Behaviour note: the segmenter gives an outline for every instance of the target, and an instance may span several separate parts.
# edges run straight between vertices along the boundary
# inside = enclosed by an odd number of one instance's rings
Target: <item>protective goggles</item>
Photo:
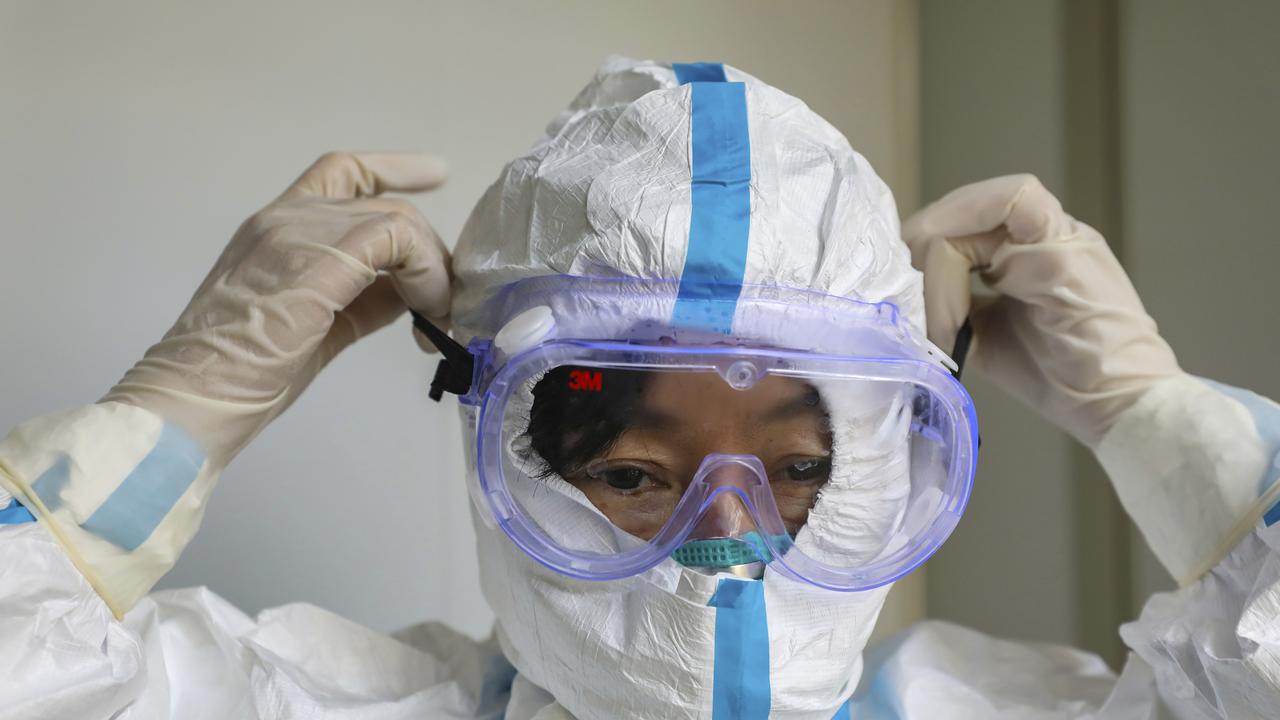
[[[636,576],[669,558],[700,570],[759,577],[766,566],[781,575],[838,591],[866,590],[891,582],[923,563],[945,541],[961,517],[972,487],[978,444],[975,410],[948,357],[910,329],[890,303],[869,303],[799,290],[744,286],[735,301],[731,333],[709,330],[678,315],[678,287],[670,282],[553,276],[522,281],[500,291],[467,325],[493,334],[476,336],[465,349],[420,316],[414,322],[445,354],[432,387],[432,398],[457,393],[475,436],[477,466],[471,491],[479,510],[533,559],[563,574],[592,581]]]

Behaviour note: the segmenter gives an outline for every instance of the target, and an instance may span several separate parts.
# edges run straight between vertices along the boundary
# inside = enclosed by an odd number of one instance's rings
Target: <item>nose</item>
[[[705,458],[693,480],[699,494],[705,491],[709,493],[701,504],[701,513],[682,545],[671,556],[682,565],[708,574],[727,573],[746,578],[763,577],[766,553],[760,549],[758,538],[767,528],[759,528],[751,507],[777,516],[763,466],[756,456],[711,454]]]
[[[751,489],[766,482],[759,468],[759,460],[751,456],[720,456],[707,458],[697,476],[711,488],[712,498],[689,535],[688,539],[731,538],[740,538],[746,533],[757,529],[757,524],[748,508],[745,498],[750,495]]]
[[[738,538],[751,531],[756,529],[756,525],[739,493],[731,489],[720,489],[717,493],[689,535],[689,539]]]

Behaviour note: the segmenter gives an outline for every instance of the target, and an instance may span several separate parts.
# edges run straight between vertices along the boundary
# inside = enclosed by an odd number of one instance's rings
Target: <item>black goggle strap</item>
[[[475,358],[466,348],[429,320],[414,310],[410,309],[414,327],[425,335],[443,356],[438,365],[430,386],[429,397],[438,403],[446,392],[457,395],[466,395],[470,390],[473,379]]]
[[[973,330],[970,318],[966,317],[965,321],[959,330],[957,334],[955,345],[951,356],[957,367],[952,375],[959,381],[965,363],[965,359],[969,350],[972,339]],[[978,439],[978,447],[981,448],[982,443],[980,433]]]
[[[445,392],[457,395],[464,395],[470,391],[474,370],[474,356],[463,346],[425,317],[411,309],[413,324],[443,355],[430,386],[429,398],[436,401],[441,400]],[[956,365],[953,376],[959,379],[963,371],[965,360],[971,344],[973,331],[970,319],[966,318],[958,332],[951,356]]]
[[[952,373],[955,378],[959,380],[963,370],[972,339],[973,331],[971,320],[967,317],[958,332],[953,350],[951,354],[951,359],[956,363],[956,370]]]

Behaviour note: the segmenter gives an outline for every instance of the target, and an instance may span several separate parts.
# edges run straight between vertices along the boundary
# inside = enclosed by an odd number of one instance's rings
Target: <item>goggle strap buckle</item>
[[[429,320],[416,311],[410,310],[414,326],[440,351],[443,357],[439,363],[431,383],[428,395],[433,401],[440,401],[446,392],[460,396],[465,395],[470,391],[474,373],[475,359],[470,351]]]

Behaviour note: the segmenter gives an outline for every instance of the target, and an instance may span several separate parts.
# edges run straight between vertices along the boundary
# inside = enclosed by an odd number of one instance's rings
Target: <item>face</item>
[[[717,375],[707,372],[646,373],[642,383],[636,383],[613,441],[579,459],[560,473],[618,527],[642,539],[652,539],[672,514],[705,457],[711,453],[756,455],[765,467],[776,504],[788,531],[794,536],[804,524],[831,467],[831,437],[827,415],[816,390],[802,381],[769,375],[747,390],[734,389]],[[755,528],[735,494],[724,493],[712,504],[695,535],[707,536],[733,535]]]

